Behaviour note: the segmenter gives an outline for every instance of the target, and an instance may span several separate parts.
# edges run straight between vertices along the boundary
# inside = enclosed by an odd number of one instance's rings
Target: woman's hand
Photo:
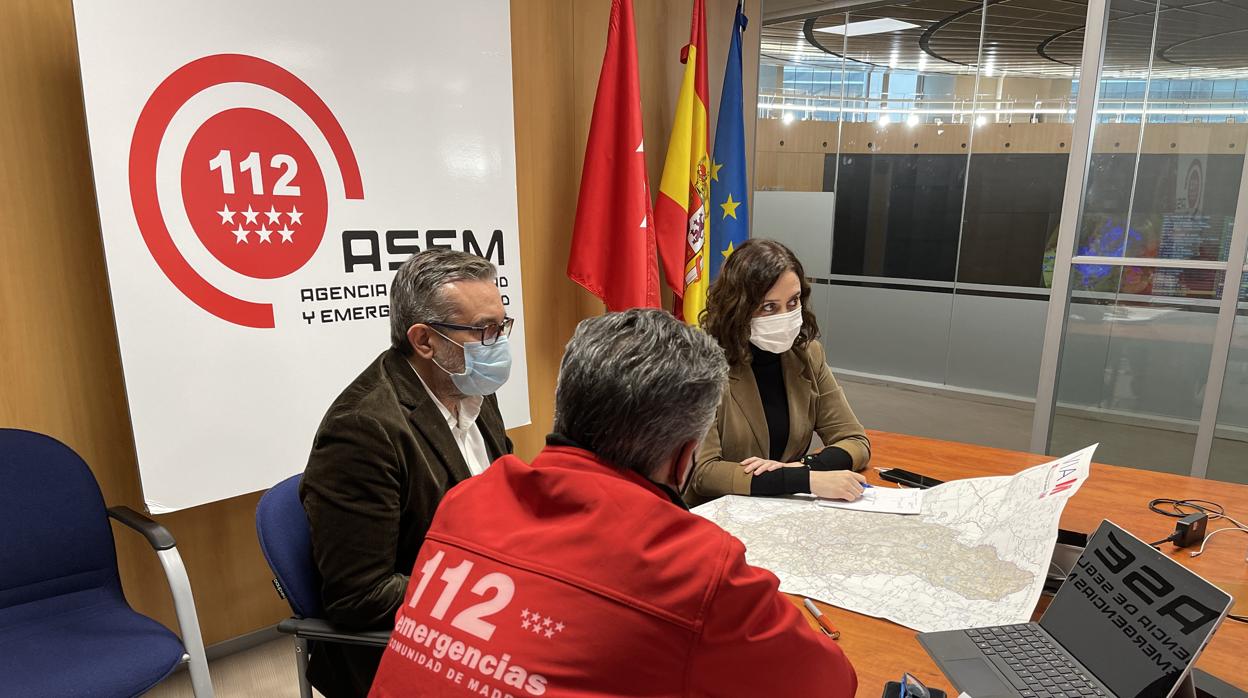
[[[857,500],[863,493],[862,483],[866,481],[865,477],[857,472],[840,470],[842,471],[812,471],[810,475],[810,488],[812,493],[821,498],[851,501]]]
[[[744,467],[744,472],[747,474],[757,475],[784,467],[804,467],[801,462],[787,463],[755,457],[750,457],[741,462]]]

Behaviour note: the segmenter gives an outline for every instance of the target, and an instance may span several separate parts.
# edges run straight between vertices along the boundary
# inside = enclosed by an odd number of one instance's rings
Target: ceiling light
[[[884,114],[880,116],[878,121],[880,126],[888,126],[891,122],[891,118],[888,114]]]
[[[995,62],[990,59],[984,67],[983,72],[984,76],[988,77],[992,77],[995,66]]]
[[[920,118],[916,113],[911,113],[908,117],[906,122],[909,127],[917,126],[920,122]]]
[[[916,28],[920,25],[893,19],[883,18],[849,23],[841,25],[819,28],[816,31],[849,36],[849,37],[860,36],[898,31],[906,29]]]
[[[918,66],[918,70],[921,72],[925,70],[927,66],[927,54],[924,52],[920,54]]]
[[[975,124],[977,127],[981,127],[985,125],[987,121],[986,117],[981,115],[975,118]]]
[[[784,124],[790,124],[794,121],[795,117],[792,112],[784,112],[781,119]]]

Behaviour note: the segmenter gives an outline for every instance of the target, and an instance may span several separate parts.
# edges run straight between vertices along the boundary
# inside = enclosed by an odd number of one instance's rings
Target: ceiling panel
[[[832,66],[854,65],[938,73],[973,74],[981,63],[988,74],[1004,73],[1022,76],[1072,77],[1081,57],[1086,0],[919,0],[909,3],[824,14],[806,19],[773,23],[762,28],[763,61]],[[1248,77],[1248,0],[1164,0],[1157,25],[1156,48],[1152,48],[1156,3],[1145,0],[1113,0],[1105,62],[1107,76],[1146,75],[1151,65],[1154,77]],[[917,28],[848,38],[819,29],[883,17],[916,24]],[[811,7],[809,0],[767,1],[769,15],[780,9]],[[981,26],[985,40],[980,44]]]

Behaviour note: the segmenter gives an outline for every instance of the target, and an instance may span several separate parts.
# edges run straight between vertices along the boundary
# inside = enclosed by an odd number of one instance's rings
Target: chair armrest
[[[172,549],[176,544],[174,537],[168,530],[147,516],[138,512],[127,506],[114,506],[107,509],[108,515],[112,518],[143,535],[154,549],[160,551]]]
[[[386,647],[390,637],[390,631],[345,631],[338,628],[323,619],[305,618],[289,618],[279,622],[276,628],[279,632],[306,639],[339,643],[381,647]]]
[[[165,528],[147,516],[125,506],[116,506],[107,509],[109,516],[144,536],[155,551],[164,571],[171,592],[183,646],[189,658],[189,670],[194,695],[198,698],[213,698],[214,694],[189,578],[172,534]]]

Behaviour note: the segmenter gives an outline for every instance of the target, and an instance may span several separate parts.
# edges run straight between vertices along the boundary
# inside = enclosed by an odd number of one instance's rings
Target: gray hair
[[[684,444],[702,439],[713,420],[727,380],[727,364],[722,350],[714,339],[658,309],[634,309],[583,320],[565,349],[558,378],[553,430],[618,468],[629,469],[649,477]]]
[[[494,280],[497,272],[493,264],[484,258],[464,252],[442,249],[429,249],[413,255],[400,266],[392,282],[390,293],[391,346],[410,356],[412,348],[407,338],[407,330],[415,324],[450,321],[457,308],[446,298],[443,287],[447,284],[463,280]]]

